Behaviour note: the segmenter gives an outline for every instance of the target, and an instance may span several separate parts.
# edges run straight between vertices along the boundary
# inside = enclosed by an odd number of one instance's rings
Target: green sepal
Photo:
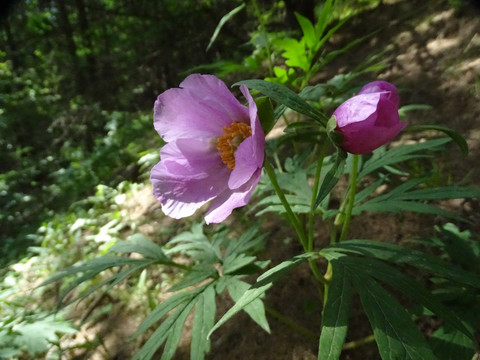
[[[269,133],[273,127],[275,123],[274,111],[273,106],[270,99],[266,96],[255,98],[255,102],[257,106],[257,114],[259,118],[261,125],[265,135]]]
[[[334,145],[338,148],[339,148],[343,141],[344,137],[343,135],[335,130],[337,127],[337,122],[336,118],[333,114],[328,121],[327,124],[326,128],[327,132],[327,135]]]

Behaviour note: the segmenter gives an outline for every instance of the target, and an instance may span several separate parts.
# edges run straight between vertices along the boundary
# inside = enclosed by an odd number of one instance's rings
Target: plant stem
[[[304,231],[296,214],[292,210],[287,200],[283,191],[279,185],[275,174],[274,170],[268,161],[264,161],[264,168],[269,178],[276,193],[285,209],[287,217],[294,228],[304,249],[305,252],[308,252],[308,241]]]
[[[359,155],[353,155],[352,167],[349,182],[349,192],[348,203],[344,221],[341,234],[338,242],[344,241],[347,235],[349,227],[356,194],[357,187],[357,183],[358,165]]]
[[[269,68],[269,76],[271,77],[274,75],[272,57],[271,59],[271,54],[270,43],[266,29],[265,23],[262,17],[262,14],[260,10],[258,5],[257,0],[252,0],[253,8],[256,16],[259,22],[260,30],[264,37],[265,41],[265,49],[267,53],[268,64]]]
[[[360,346],[365,345],[374,341],[375,340],[375,336],[373,334],[364,338],[356,340],[346,343],[343,345],[342,350],[347,350],[356,348]]]
[[[266,305],[265,304],[265,308],[266,312],[275,317],[276,319],[290,327],[299,333],[311,339],[317,339],[318,337],[316,334],[310,331],[302,326],[298,324],[288,317],[284,315],[272,308]]]
[[[321,171],[323,166],[323,162],[329,145],[328,141],[324,141],[319,156],[317,160],[317,165],[314,179],[314,183],[312,191],[312,196],[309,215],[308,222],[308,251],[313,251],[314,235],[314,218],[315,214],[314,210],[314,206],[319,187]]]

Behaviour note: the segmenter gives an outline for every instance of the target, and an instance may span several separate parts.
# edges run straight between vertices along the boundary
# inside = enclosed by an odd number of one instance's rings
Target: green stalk
[[[308,220],[308,251],[313,251],[314,233],[314,206],[316,198],[319,188],[321,171],[323,166],[323,162],[329,145],[328,141],[324,141],[321,149],[320,154],[317,160],[317,165],[314,179],[314,183],[312,191],[312,196],[309,215]]]
[[[268,161],[264,161],[264,168],[269,178],[276,193],[285,209],[287,217],[290,222],[294,228],[304,249],[306,253],[308,250],[308,241],[304,231],[296,214],[292,210],[287,200],[283,191],[279,185],[275,174],[274,170]]]
[[[271,78],[274,74],[273,68],[273,64],[271,56],[270,42],[268,37],[268,33],[267,33],[265,24],[263,20],[261,12],[258,6],[258,4],[256,0],[252,0],[252,3],[255,14],[259,22],[260,28],[261,33],[264,35],[265,41],[265,47],[267,54],[269,70],[269,75]]]
[[[270,307],[265,305],[265,308],[266,312],[275,317],[276,319],[290,327],[294,330],[303,335],[313,340],[315,340],[319,337],[317,335],[300,325],[288,317],[282,314],[274,309]]]
[[[370,343],[374,341],[375,341],[375,337],[373,334],[364,338],[348,342],[343,345],[342,350],[348,350],[357,348],[360,346],[362,346]]]
[[[357,183],[358,165],[359,155],[353,155],[353,159],[351,172],[349,182],[349,192],[348,203],[343,224],[342,231],[340,235],[339,242],[344,241],[347,235],[349,227],[356,194],[357,187]]]

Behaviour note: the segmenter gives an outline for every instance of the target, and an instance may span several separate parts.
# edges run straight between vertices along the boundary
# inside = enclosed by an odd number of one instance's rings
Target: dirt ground
[[[478,161],[480,153],[480,10],[467,9],[457,13],[446,1],[405,0],[395,1],[384,1],[380,6],[355,18],[343,27],[329,46],[336,47],[380,29],[377,34],[334,62],[327,72],[319,74],[318,81],[325,80],[338,73],[346,73],[371,55],[384,51],[387,60],[385,69],[376,77],[390,81],[397,85],[401,94],[402,104],[426,104],[432,106],[432,110],[411,112],[408,119],[411,124],[424,124],[431,123],[445,125],[459,132],[466,138],[470,148],[470,154],[465,158],[454,144],[438,161],[438,165],[446,179],[451,182],[480,185],[480,167]],[[296,333],[273,317],[269,316],[272,333],[267,334],[243,313],[236,316],[220,328],[212,337],[212,349],[206,359],[213,360],[257,359],[262,360],[304,360],[317,359],[318,339],[311,339]],[[266,305],[288,316],[313,333],[318,333],[320,321],[316,287],[308,266],[301,267],[279,282],[267,293]],[[369,238],[392,242],[430,233],[434,224],[441,220],[409,215],[400,216],[383,214],[363,216],[353,220],[351,238]],[[279,227],[273,217],[264,223],[270,235],[265,256],[275,264],[301,253],[301,248],[294,242],[285,245],[281,240],[288,236],[288,230]],[[150,198],[139,195],[138,213],[149,216],[152,221],[139,228],[146,235],[153,234],[156,229],[154,222],[161,217],[158,205]],[[347,342],[366,337],[372,333],[366,317],[357,310],[353,312],[349,327]],[[480,207],[476,202],[457,203],[445,204],[461,212],[473,221],[473,231],[480,233]],[[343,351],[342,359],[380,359],[375,344],[371,343],[352,350]],[[189,340],[187,331],[174,359],[180,360],[189,358]],[[110,352],[112,359],[129,359],[128,349],[120,347]],[[233,304],[226,299],[217,304],[220,315]],[[326,242],[326,229],[318,228],[317,241]],[[403,140],[424,135],[404,134]],[[375,80],[375,74],[370,74],[365,82]],[[126,336],[113,330],[110,336]]]

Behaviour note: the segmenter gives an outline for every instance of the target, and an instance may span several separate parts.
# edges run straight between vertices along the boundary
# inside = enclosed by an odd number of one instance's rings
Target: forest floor
[[[436,160],[439,171],[449,182],[480,185],[480,50],[480,12],[471,11],[455,12],[446,1],[403,0],[397,1],[385,1],[379,6],[356,17],[342,28],[329,44],[333,49],[356,38],[378,31],[374,36],[334,62],[327,70],[316,77],[317,82],[325,81],[337,74],[346,73],[371,55],[382,52],[387,65],[377,78],[393,82],[399,88],[403,105],[412,104],[423,104],[431,106],[431,110],[410,112],[407,120],[412,124],[437,124],[447,126],[461,133],[467,140],[471,153],[466,157],[453,145]],[[211,360],[238,359],[317,360],[317,339],[306,338],[269,315],[272,334],[266,333],[243,313],[223,325],[212,337],[212,349],[207,358]],[[318,333],[320,321],[316,287],[308,267],[299,267],[296,271],[277,283],[267,294],[266,305],[285,314],[313,333]],[[377,239],[382,241],[397,242],[416,236],[432,234],[433,225],[442,220],[410,215],[382,215],[366,215],[353,220],[351,237]],[[88,359],[129,359],[136,344],[126,343],[124,338],[135,331],[139,318],[131,311],[120,310],[109,318],[113,322],[106,328],[89,328],[88,337],[95,331],[103,338],[104,346],[95,353],[89,352]],[[161,213],[159,205],[151,195],[151,189],[148,185],[128,204],[131,217],[144,218],[138,230],[151,238],[163,227],[172,225]],[[279,227],[274,218],[267,218],[263,226],[270,234],[263,259],[271,259],[274,265],[302,252],[298,243],[282,241],[290,235],[288,230]],[[480,207],[478,202],[446,202],[445,206],[461,213],[472,221],[472,231],[480,234]],[[347,342],[363,338],[372,333],[366,317],[355,310],[350,321]],[[352,350],[343,351],[342,359],[380,359],[374,342]],[[189,359],[189,335],[187,330],[175,357],[176,360]],[[410,141],[437,135],[430,133],[412,135],[405,132],[397,141]],[[224,298],[217,306],[220,315],[233,304]],[[317,241],[326,243],[326,232],[317,228]]]

